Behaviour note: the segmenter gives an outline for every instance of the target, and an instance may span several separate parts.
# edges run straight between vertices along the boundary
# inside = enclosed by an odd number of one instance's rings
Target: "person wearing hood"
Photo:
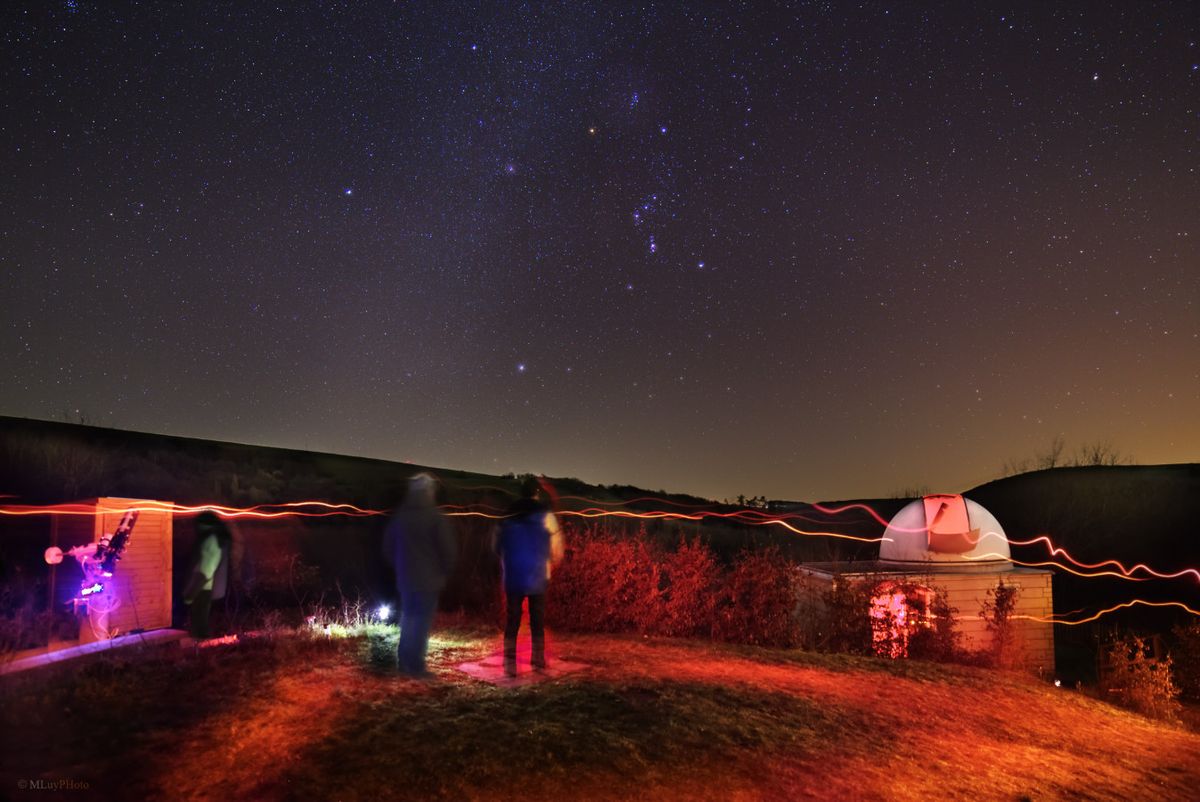
[[[211,636],[209,618],[212,601],[224,598],[227,591],[232,534],[227,526],[216,513],[206,509],[195,518],[196,538],[192,562],[193,568],[182,595],[185,603],[189,606],[189,632],[195,640],[208,640]]]
[[[532,643],[531,664],[537,671],[546,669],[544,622],[545,594],[552,567],[562,560],[564,552],[562,533],[556,517],[542,497],[543,490],[537,478],[530,475],[522,484],[520,497],[509,508],[494,535],[494,548],[501,561],[506,602],[506,624],[504,636],[504,669],[507,676],[516,676],[516,646],[523,604],[527,598]]]
[[[395,571],[396,585],[400,600],[400,639],[397,651],[398,667],[404,674],[423,679],[429,676],[426,666],[426,655],[432,622],[437,606],[439,594],[452,572],[458,554],[452,526],[446,517],[436,506],[436,479],[427,473],[420,473],[409,479],[404,500],[391,519],[384,534],[383,549],[385,558]]]

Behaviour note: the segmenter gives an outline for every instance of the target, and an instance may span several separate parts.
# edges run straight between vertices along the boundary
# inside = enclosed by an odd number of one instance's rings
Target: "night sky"
[[[762,4],[511,4],[129,5],[81,0],[0,11],[0,414],[75,419],[121,428],[362,455],[489,472],[533,471],[721,497],[823,499],[887,495],[912,486],[955,492],[996,477],[1007,460],[1032,455],[1061,434],[1068,448],[1103,439],[1143,463],[1200,461],[1200,12],[1195,3],[807,3],[771,12]]]

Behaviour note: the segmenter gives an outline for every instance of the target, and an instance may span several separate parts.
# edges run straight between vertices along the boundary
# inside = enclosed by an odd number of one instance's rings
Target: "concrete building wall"
[[[1052,677],[1055,671],[1053,625],[1033,619],[1050,617],[1053,611],[1051,572],[1033,569],[994,571],[973,568],[969,571],[957,572],[943,568],[933,572],[905,572],[887,571],[841,574],[842,579],[874,581],[904,581],[926,586],[943,593],[951,607],[956,608],[957,631],[962,634],[961,645],[966,650],[983,651],[992,648],[993,636],[981,612],[989,594],[1002,581],[1017,588],[1013,625],[1014,644],[1006,662],[1043,676]],[[827,571],[803,570],[810,579],[801,602],[802,608],[815,612],[822,606],[820,595],[834,577]]]

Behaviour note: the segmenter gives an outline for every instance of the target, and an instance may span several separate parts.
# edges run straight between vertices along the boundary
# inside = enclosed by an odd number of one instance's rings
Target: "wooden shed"
[[[100,541],[103,536],[113,534],[127,511],[136,509],[138,514],[125,548],[109,577],[104,577],[102,590],[84,597],[84,602],[77,605],[80,621],[79,640],[82,644],[130,633],[170,627],[172,615],[172,582],[173,518],[169,504],[145,500],[107,497],[80,502],[94,511],[92,515],[56,516],[52,534],[53,543],[63,550]],[[51,586],[56,603],[65,604],[79,597],[82,573],[75,560],[67,559],[54,567]]]

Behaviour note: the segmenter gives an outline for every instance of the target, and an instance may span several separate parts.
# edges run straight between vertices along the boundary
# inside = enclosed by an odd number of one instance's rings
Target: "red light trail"
[[[1078,567],[1092,569],[1112,566],[1127,577],[1132,577],[1133,573],[1140,570],[1154,578],[1165,579],[1175,579],[1190,575],[1200,581],[1200,571],[1190,568],[1168,573],[1157,571],[1142,563],[1127,567],[1122,563],[1116,560],[1106,560],[1096,563],[1086,563],[1078,560],[1069,554],[1065,549],[1055,546],[1047,536],[1043,535],[1024,541],[1009,540],[1011,545],[1030,546],[1039,542],[1044,543],[1051,555],[1064,558]]]
[[[796,534],[808,536],[830,537],[868,543],[880,543],[884,538],[870,538],[834,532],[803,530],[792,525],[782,518],[767,515],[755,510],[745,510],[727,513],[708,511],[689,513],[666,511],[651,511],[641,512],[592,508],[580,510],[560,510],[555,513],[557,517],[576,517],[586,519],[607,518],[611,517],[638,520],[667,520],[700,522],[707,518],[718,518],[756,526],[778,525]],[[503,520],[507,515],[457,507],[455,511],[445,513],[452,517],[478,517],[493,520]]]
[[[1077,626],[1095,621],[1103,616],[1119,610],[1136,606],[1162,607],[1172,607],[1181,609],[1195,616],[1200,616],[1200,610],[1196,610],[1181,602],[1173,601],[1158,602],[1139,599],[1133,599],[1099,611],[1088,617],[1078,620],[1065,620],[1056,616],[1042,617],[1023,615],[1014,615],[1012,618],[1068,626]]]
[[[794,534],[810,537],[828,537],[866,543],[878,543],[891,539],[883,537],[866,537],[798,527],[792,521],[822,522],[801,513],[772,514],[758,509],[744,508],[723,512],[705,508],[713,505],[687,503],[652,497],[642,497],[625,501],[605,501],[579,496],[562,496],[559,501],[576,501],[596,505],[577,510],[557,510],[555,515],[590,520],[605,518],[651,521],[658,520],[700,523],[711,519],[752,526],[778,526]],[[122,513],[130,510],[188,515],[210,510],[225,518],[271,520],[291,517],[312,518],[343,517],[361,518],[387,516],[391,511],[367,509],[350,504],[310,500],[305,501],[237,507],[214,504],[184,505],[169,502],[141,501],[129,506],[99,506],[76,503],[49,505],[0,505],[0,516],[70,515],[89,516],[99,513]],[[1109,577],[1129,581],[1167,580],[1193,577],[1200,581],[1200,570],[1189,568],[1173,572],[1158,571],[1143,563],[1128,566],[1114,559],[1091,563],[1078,560],[1065,549],[1054,544],[1048,536],[1043,535],[1027,540],[1008,540],[1011,545],[1028,547],[1043,544],[1051,557],[1067,561],[1028,562],[998,554],[983,555],[973,560],[1006,559],[1019,566],[1055,568],[1083,578]],[[1015,616],[1037,622],[1074,626],[1094,621],[1105,615],[1134,606],[1174,607],[1200,617],[1200,611],[1176,601],[1159,602],[1135,599],[1099,611],[1084,619],[1070,620],[1059,617]],[[506,517],[499,507],[485,504],[455,505],[442,505],[449,517],[474,517],[490,520],[500,520]],[[840,516],[851,511],[861,511],[885,528],[890,524],[867,504],[853,503],[839,506],[810,505],[825,516]],[[641,511],[610,508],[627,506],[639,503],[653,503],[677,508],[673,510],[656,509]],[[474,490],[491,490],[512,496],[512,492],[501,487],[484,485],[459,488]]]
[[[364,509],[351,504],[336,504],[320,501],[308,501],[258,505],[245,508],[232,507],[213,504],[191,506],[165,502],[139,500],[136,504],[125,506],[92,505],[76,503],[39,506],[31,505],[10,505],[0,506],[0,515],[11,516],[58,515],[79,516],[124,512],[130,510],[141,512],[166,512],[174,514],[188,515],[211,510],[224,518],[241,518],[274,519],[288,517],[332,517],[336,516],[359,517],[383,516],[388,512]]]

